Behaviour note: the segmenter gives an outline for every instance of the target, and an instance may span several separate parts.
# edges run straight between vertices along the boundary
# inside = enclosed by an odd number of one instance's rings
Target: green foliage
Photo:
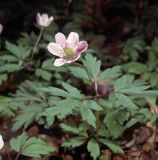
[[[35,74],[39,77],[40,77],[45,80],[48,81],[50,81],[52,76],[52,75],[51,71],[54,70],[55,66],[54,68],[53,61],[55,60],[51,59],[47,59],[44,61],[43,62],[41,66],[41,68],[37,68]]]
[[[12,131],[22,130],[26,130],[33,124],[40,125],[39,129],[43,127],[50,133],[57,126],[70,138],[62,142],[61,146],[70,149],[82,146],[86,147],[89,153],[94,160],[98,159],[102,149],[107,148],[115,153],[124,153],[121,147],[122,135],[127,129],[138,123],[141,124],[152,123],[156,121],[158,117],[158,113],[152,113],[151,108],[156,107],[158,94],[157,87],[158,89],[158,63],[157,59],[158,45],[157,37],[150,42],[146,41],[145,33],[139,37],[139,32],[119,46],[122,50],[123,54],[116,58],[107,56],[104,50],[108,45],[104,46],[105,35],[97,35],[93,32],[87,32],[86,26],[87,22],[90,26],[97,23],[91,17],[77,11],[77,9],[67,16],[68,9],[64,11],[66,19],[63,19],[62,13],[59,13],[53,9],[53,13],[59,14],[54,18],[62,22],[59,27],[54,21],[50,26],[45,28],[40,40],[33,54],[33,49],[38,38],[37,32],[22,33],[16,42],[16,44],[6,41],[4,47],[6,51],[2,51],[0,55],[0,90],[3,96],[0,96],[0,115],[4,117],[9,115],[13,120],[11,123]],[[48,53],[47,48],[48,43],[56,39],[51,35],[55,35],[60,30],[67,34],[73,31],[77,31],[83,39],[89,41],[89,48],[86,52],[81,61],[65,65],[61,67],[55,67],[52,55]],[[45,142],[38,138],[29,137],[25,134],[21,134],[17,138],[13,138],[10,143],[12,148],[20,154],[35,158],[41,158],[41,156],[46,155],[54,151],[52,147],[47,146]],[[94,44],[97,42],[101,43],[102,49]],[[79,1],[76,7],[77,8],[82,7]],[[70,7],[74,10],[73,2]],[[68,4],[62,8],[69,8]],[[85,29],[83,34],[81,28]],[[35,26],[38,30],[40,26]],[[52,13],[52,7],[49,12]],[[101,60],[97,59],[101,56]],[[103,30],[98,30],[99,33]]]
[[[132,61],[124,65],[123,66],[124,70],[129,73],[139,75],[142,80],[149,82],[150,86],[154,88],[158,88],[158,77],[156,73],[157,73],[158,64],[157,59],[157,49],[158,41],[156,37],[151,43],[151,45],[147,45],[143,50],[145,50],[147,53],[148,58],[147,59],[144,63],[144,59],[142,63],[142,61],[134,62]],[[142,59],[142,58],[143,57],[139,58]]]
[[[19,113],[17,117],[15,118],[15,122],[13,126],[12,125],[12,130],[15,131],[16,131],[21,128],[23,127],[25,129],[35,120],[37,120],[37,122],[40,118],[40,116],[39,116],[42,111],[43,111],[46,106],[44,104],[44,106],[41,104],[35,104],[31,105],[30,103],[29,107],[25,108],[20,112]]]
[[[147,69],[148,69],[146,65],[136,62],[131,62],[127,64],[123,67],[127,70],[128,70],[128,73],[138,74],[138,75],[143,73],[147,71]]]
[[[100,143],[104,144],[106,146],[111,149],[114,153],[123,153],[123,151],[121,147],[115,143],[109,140],[101,138],[100,140],[99,138]]]
[[[97,158],[100,154],[100,148],[96,140],[94,139],[90,139],[88,142],[87,147],[88,151],[89,151],[91,156],[92,156],[94,160],[98,159]]]
[[[104,72],[102,72],[101,76],[98,78],[101,80],[110,80],[115,79],[121,76],[122,73],[121,66],[114,66],[116,67],[106,69]]]
[[[45,142],[41,139],[33,137],[30,138],[24,133],[20,135],[16,138],[12,138],[10,142],[11,147],[17,152],[22,155],[23,155],[36,158],[41,158],[41,156],[46,155],[50,153],[55,151],[55,149],[49,146],[47,146]]]
[[[63,147],[73,148],[78,147],[85,143],[85,138],[83,137],[74,137],[76,138],[72,138],[62,144]]]
[[[6,81],[8,77],[7,74],[1,74],[0,79],[0,84],[1,84]]]
[[[121,135],[122,135],[123,132],[125,128],[124,129],[123,124],[127,119],[128,121],[129,116],[128,112],[125,110],[117,109],[119,110],[116,110],[108,112],[106,116],[105,115],[104,123],[107,127],[107,129],[108,129],[111,136],[115,138],[117,138]]]
[[[21,85],[20,90],[18,90],[12,103],[13,106],[19,106],[17,107],[21,110],[18,113],[18,114],[15,119],[15,122],[12,128],[13,131],[16,131],[22,127],[25,129],[33,122],[36,121],[40,124],[45,124],[46,126],[49,124],[45,123],[45,122],[44,118],[41,116],[41,112],[44,112],[47,107],[48,107],[48,103],[45,102],[47,98],[46,99],[47,95],[46,94],[40,91],[39,91],[38,87],[42,85],[44,85],[43,84],[27,81]]]
[[[25,46],[28,47],[33,47],[34,43],[32,42],[36,41],[37,37],[34,32],[32,32],[29,34],[24,32],[24,34],[23,32],[17,41],[18,44],[20,44],[25,47]]]
[[[138,59],[139,55],[139,53],[144,51],[145,46],[145,42],[144,41],[143,36],[138,36],[131,38],[126,41],[124,45],[123,52],[127,57],[128,58],[130,57],[132,61],[136,61]]]
[[[11,53],[18,59],[23,59],[27,58],[30,54],[31,50],[30,52],[30,49],[27,48],[22,46],[21,45],[17,46],[7,41],[6,42],[6,49]]]
[[[93,55],[87,54],[86,53],[85,60],[84,58],[83,63],[86,68],[86,69],[90,75],[92,79],[95,79],[98,75],[100,71],[101,63],[101,61],[96,59],[96,57],[91,56]]]
[[[12,106],[11,101],[12,103],[12,99],[8,97],[0,96],[0,115],[5,116],[14,116],[15,114],[15,112],[17,108],[16,106]]]
[[[83,68],[79,67],[69,66],[71,67],[68,67],[71,73],[76,77],[84,80],[88,80],[89,82],[89,78],[87,74],[87,73]]]

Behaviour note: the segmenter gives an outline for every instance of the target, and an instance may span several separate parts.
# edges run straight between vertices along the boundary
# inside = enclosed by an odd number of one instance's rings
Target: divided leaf
[[[10,142],[11,147],[16,151],[23,155],[35,158],[41,158],[42,155],[46,155],[50,153],[55,151],[55,149],[51,147],[46,145],[46,143],[42,140],[38,138],[32,137],[30,138],[24,133],[20,135],[16,138],[12,138]]]
[[[103,71],[100,77],[98,78],[101,80],[109,80],[117,78],[120,76],[121,76],[122,73],[121,66],[116,66],[114,67],[106,69],[104,72]]]
[[[100,71],[101,63],[101,61],[96,59],[96,57],[94,57],[90,54],[86,54],[85,59],[84,61],[83,59],[83,63],[87,70],[90,74],[92,79],[95,79],[98,75]]]
[[[112,152],[117,153],[123,153],[123,149],[117,144],[109,140],[101,138],[100,140],[99,138],[99,142],[107,146]]]
[[[87,148],[90,153],[90,154],[93,158],[94,160],[98,159],[96,158],[99,157],[100,153],[100,148],[98,143],[95,139],[91,139],[88,141]]]

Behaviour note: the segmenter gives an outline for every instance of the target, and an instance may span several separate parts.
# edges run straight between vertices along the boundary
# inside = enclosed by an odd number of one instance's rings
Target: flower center
[[[65,50],[64,50],[66,55],[68,56],[72,56],[73,54],[73,49],[71,48],[65,48]]]

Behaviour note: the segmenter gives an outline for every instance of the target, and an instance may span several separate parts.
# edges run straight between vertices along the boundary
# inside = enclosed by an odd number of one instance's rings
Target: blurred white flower
[[[0,149],[2,149],[4,145],[4,142],[2,136],[0,134]]]
[[[3,25],[1,23],[0,25],[0,35],[2,33],[3,29]]]
[[[48,27],[50,25],[54,18],[52,17],[54,16],[49,17],[48,14],[44,13],[44,14],[37,13],[36,18],[37,24],[43,27]]]
[[[63,33],[58,32],[55,36],[55,39],[56,43],[50,42],[47,47],[48,51],[54,55],[59,57],[61,58],[57,58],[54,63],[55,66],[61,66],[65,64],[66,63],[70,63],[79,59],[81,55],[81,53],[88,49],[88,45],[86,41],[79,41],[79,37],[78,33],[74,32],[71,32],[68,37],[67,40]]]

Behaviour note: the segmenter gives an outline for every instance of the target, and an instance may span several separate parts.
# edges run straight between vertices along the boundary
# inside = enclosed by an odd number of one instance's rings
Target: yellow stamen
[[[67,48],[64,50],[66,55],[68,56],[72,56],[73,54],[73,49],[71,48]]]

